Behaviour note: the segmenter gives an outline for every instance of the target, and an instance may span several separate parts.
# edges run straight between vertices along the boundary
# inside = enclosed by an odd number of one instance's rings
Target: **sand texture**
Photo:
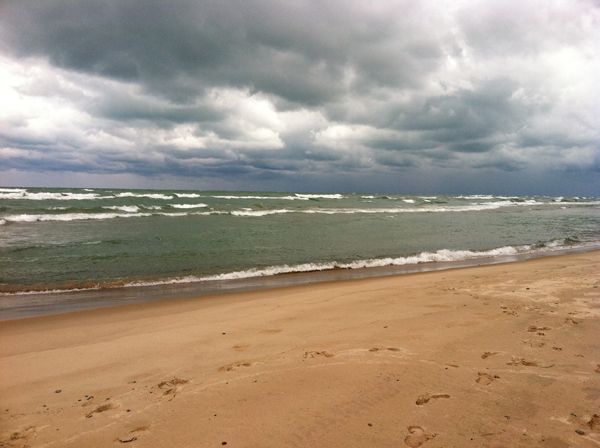
[[[0,323],[0,447],[378,447],[600,447],[600,251],[514,263],[395,277],[327,283],[175,301],[165,301]]]

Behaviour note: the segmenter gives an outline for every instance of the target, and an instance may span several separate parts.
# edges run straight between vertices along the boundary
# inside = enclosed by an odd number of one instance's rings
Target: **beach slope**
[[[0,327],[0,447],[383,447],[600,447],[600,251],[496,265],[392,277],[325,283],[184,300],[172,300],[3,322]]]

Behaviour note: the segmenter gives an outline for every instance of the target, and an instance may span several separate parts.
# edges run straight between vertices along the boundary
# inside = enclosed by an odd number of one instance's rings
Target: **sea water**
[[[426,265],[525,254],[544,255],[570,248],[600,248],[600,197],[550,197],[536,196],[514,197],[486,195],[391,195],[326,193],[322,194],[161,190],[0,188],[0,295],[20,295],[47,292],[209,282],[272,276],[285,273],[359,269],[372,267]]]

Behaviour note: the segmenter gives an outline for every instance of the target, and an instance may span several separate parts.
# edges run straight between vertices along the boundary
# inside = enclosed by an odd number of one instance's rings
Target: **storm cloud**
[[[594,1],[385,1],[176,1],[140,0],[8,0],[0,3],[0,184],[24,184],[91,181],[105,185],[170,186],[247,189],[436,192],[476,192],[600,194],[600,6]]]

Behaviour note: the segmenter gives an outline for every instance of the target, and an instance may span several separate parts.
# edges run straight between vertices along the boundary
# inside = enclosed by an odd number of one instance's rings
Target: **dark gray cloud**
[[[388,190],[445,188],[442,184],[425,179],[432,174],[445,181],[449,190],[470,179],[473,191],[486,190],[490,178],[521,175],[540,182],[539,190],[556,188],[556,175],[564,176],[564,189],[598,191],[599,141],[600,91],[596,80],[600,72],[600,8],[592,1],[412,2],[404,0],[376,3],[357,1],[286,1],[107,0],[6,0],[0,4],[0,91],[6,104],[0,114],[0,169],[14,178],[18,172],[23,183],[43,172],[71,172],[110,176],[135,175],[141,186],[152,184],[157,176],[179,185],[224,185],[237,188],[320,189],[337,183],[344,189],[364,188]],[[532,189],[531,182],[510,183]],[[578,179],[590,179],[583,188]]]

